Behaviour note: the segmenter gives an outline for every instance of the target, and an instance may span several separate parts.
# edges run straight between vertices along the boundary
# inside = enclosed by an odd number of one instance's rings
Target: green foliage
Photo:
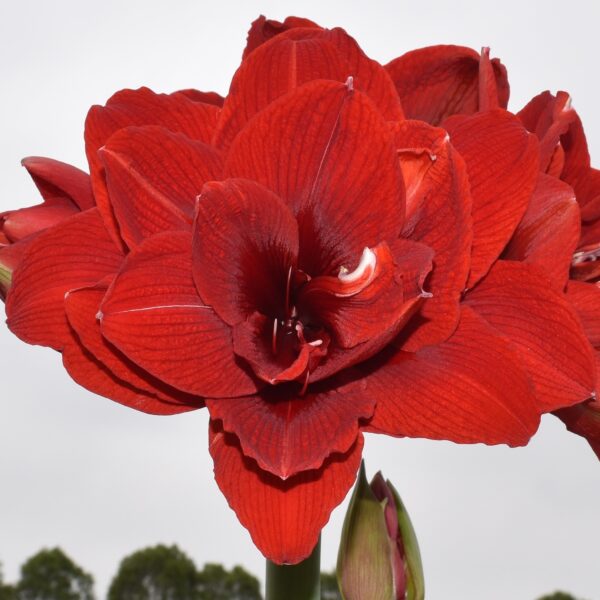
[[[16,589],[16,600],[94,600],[92,576],[84,571],[58,548],[42,550],[27,560],[21,568],[21,577]]]
[[[196,600],[196,580],[197,574],[196,567],[192,560],[176,546],[159,545],[137,551],[123,559],[116,575],[112,580],[108,593],[108,600]]]
[[[3,578],[2,564],[0,562],[0,600],[16,600],[16,591],[14,587],[9,585],[5,584]]]
[[[193,561],[176,546],[159,545],[138,551],[123,559],[118,572],[111,584],[108,594],[108,600],[261,600],[258,580],[237,565],[231,572],[226,570],[219,564],[206,564],[202,571],[198,571]]]
[[[335,572],[330,573],[322,572],[320,581],[321,585],[321,600],[342,600],[342,597],[339,588]]]
[[[552,594],[546,595],[537,600],[579,600],[570,594],[558,591]]]
[[[260,591],[260,586],[258,580],[239,566],[235,566],[230,572],[224,569],[221,565],[208,563],[204,566],[203,570],[198,573],[198,584],[197,588],[198,592],[197,600],[263,600]]]

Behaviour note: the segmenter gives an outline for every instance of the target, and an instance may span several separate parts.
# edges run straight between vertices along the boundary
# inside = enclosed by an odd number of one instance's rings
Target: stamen
[[[290,312],[290,303],[291,283],[293,271],[293,267],[291,265],[288,270],[286,286],[285,303],[285,308],[286,316],[289,316]]]
[[[302,387],[300,391],[300,396],[304,396],[307,390],[309,379],[310,373],[311,372],[307,369]]]
[[[277,354],[277,338],[278,324],[278,320],[279,319],[275,318],[273,323],[272,344],[272,348],[273,354]]]
[[[316,347],[320,346],[323,344],[323,340],[322,339],[318,339],[308,343],[309,346]]]
[[[589,250],[583,250],[574,254],[572,260],[572,265],[575,265],[587,262],[592,262],[597,260],[600,256],[600,248],[594,248]]]

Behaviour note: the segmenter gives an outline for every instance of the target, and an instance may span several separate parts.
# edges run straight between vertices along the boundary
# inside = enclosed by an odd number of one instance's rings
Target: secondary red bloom
[[[573,305],[582,321],[589,340],[595,350],[597,364],[600,363],[600,259],[600,171],[591,167],[587,143],[580,118],[572,106],[568,93],[560,92],[555,96],[545,91],[531,100],[519,115],[526,127],[540,138],[543,159],[541,165],[547,174],[543,177],[554,187],[562,186],[566,198],[556,207],[570,223],[568,239],[564,237],[562,247],[549,248],[550,252],[569,253],[572,257],[569,282],[566,288],[566,295]],[[600,458],[600,423],[598,403],[595,395],[589,401],[573,407],[559,410],[556,414],[566,423],[568,429],[587,438],[594,451]],[[581,210],[575,210],[575,201]],[[563,227],[563,237],[568,229]],[[597,382],[596,393],[600,387]]]
[[[385,68],[367,57],[342,29],[327,30],[299,18],[276,23],[261,18],[252,25],[244,58],[226,98],[191,90],[163,96],[146,89],[122,91],[88,113],[85,136],[95,204],[35,235],[15,272],[6,305],[9,326],[22,340],[62,350],[64,365],[75,380],[93,391],[144,411],[167,415],[207,405],[211,418],[210,446],[217,483],[263,553],[276,562],[297,562],[309,554],[332,509],[342,500],[356,476],[365,431],[475,443],[523,445],[536,430],[542,413],[578,404],[590,397],[595,381],[594,354],[576,314],[561,292],[572,256],[565,253],[553,255],[551,269],[541,260],[544,244],[572,238],[571,220],[545,227],[542,216],[563,207],[549,183],[540,176],[540,144],[515,115],[503,110],[509,92],[504,70],[484,52],[481,60],[461,49],[455,73],[471,81],[454,117],[442,111],[418,112],[418,93],[402,108],[399,72],[408,82],[418,80],[417,66]],[[447,80],[435,93],[442,96],[466,89]],[[444,122],[442,129],[404,116],[408,116]]]

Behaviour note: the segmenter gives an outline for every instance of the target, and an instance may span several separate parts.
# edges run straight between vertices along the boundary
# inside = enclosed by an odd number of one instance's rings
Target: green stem
[[[267,560],[266,571],[266,600],[320,600],[320,538],[310,556],[303,561],[295,565],[279,565]]]

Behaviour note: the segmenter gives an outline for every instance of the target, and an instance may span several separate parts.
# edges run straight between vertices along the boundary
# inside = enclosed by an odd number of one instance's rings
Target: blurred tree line
[[[219,564],[207,563],[200,571],[188,556],[176,546],[158,545],[137,551],[123,559],[110,585],[106,600],[262,600],[259,580],[238,565],[229,571]],[[19,582],[13,585],[5,584],[0,569],[0,600],[96,600],[93,576],[86,572],[58,548],[42,550],[22,564]],[[327,600],[341,600],[334,574],[322,574],[322,599]]]
[[[262,600],[259,580],[238,565],[229,571],[218,564],[205,564],[202,570],[198,570],[194,562],[176,546],[158,545],[137,551],[122,560],[108,590],[107,600]],[[13,585],[5,584],[0,567],[0,600],[95,600],[93,576],[85,571],[58,548],[42,550],[30,558],[22,565],[19,581]],[[342,600],[334,573],[321,573],[321,600]],[[538,600],[579,600],[572,595],[562,592],[556,592],[539,598]]]

